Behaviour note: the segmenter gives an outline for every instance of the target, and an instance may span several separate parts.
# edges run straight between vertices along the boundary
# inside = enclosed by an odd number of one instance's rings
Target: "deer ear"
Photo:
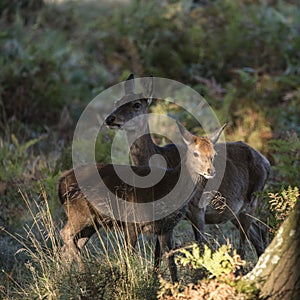
[[[143,93],[143,97],[147,98],[148,100],[148,105],[150,105],[152,101],[153,87],[153,76],[151,75],[148,77],[143,78],[142,77],[141,82]]]
[[[213,134],[209,136],[209,138],[213,144],[216,144],[220,136],[224,129],[227,125],[227,123],[225,123],[220,129],[216,130]]]
[[[193,135],[180,123],[176,121],[178,127],[183,139],[185,143],[185,144],[189,145],[194,142]]]
[[[131,73],[125,82],[124,85],[125,95],[134,93],[134,87],[135,89],[134,82],[134,74]]]

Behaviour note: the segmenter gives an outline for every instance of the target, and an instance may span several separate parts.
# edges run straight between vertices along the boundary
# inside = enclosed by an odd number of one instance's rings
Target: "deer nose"
[[[114,115],[112,115],[108,116],[105,120],[105,123],[108,125],[112,125],[114,122],[116,118]]]
[[[210,176],[214,176],[215,174],[215,170],[210,168],[209,169],[208,167],[207,172]]]

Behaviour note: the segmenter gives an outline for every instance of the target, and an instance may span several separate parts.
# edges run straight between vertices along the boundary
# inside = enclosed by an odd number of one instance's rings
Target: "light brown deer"
[[[199,208],[199,201],[200,195],[196,194],[194,198],[190,201],[187,216],[192,223],[196,240],[202,243],[204,240],[203,236],[205,224],[217,224],[224,223],[230,220],[240,231],[240,246],[239,253],[243,258],[245,254],[245,250],[246,238],[249,238],[253,245],[258,256],[263,253],[267,243],[267,229],[260,224],[254,223],[252,215],[256,211],[258,199],[255,194],[263,189],[270,170],[270,165],[266,158],[256,150],[242,142],[233,142],[225,144],[227,155],[226,162],[226,166],[221,185],[218,190],[219,194],[226,202],[226,208],[221,212],[210,204],[205,208]],[[144,96],[135,94],[134,77],[131,73],[124,86],[125,93],[123,97],[116,102],[116,108],[106,119],[106,125],[111,128],[125,130],[129,145],[131,145],[130,152],[131,161],[135,165],[148,165],[150,157],[155,154],[159,154],[163,156],[167,163],[167,167],[172,168],[176,166],[180,161],[179,153],[177,149],[184,147],[180,145],[169,144],[163,147],[160,147],[154,143],[149,132],[149,126],[145,119],[135,118],[140,115],[146,115],[151,101],[150,94],[151,96],[152,83],[148,80],[144,88]],[[216,150],[219,155],[216,158],[215,165],[218,177],[218,166],[221,166],[224,158],[221,152],[224,147],[224,144],[216,144]],[[145,132],[143,136],[137,138],[138,132]],[[129,101],[129,99],[138,99],[139,100]],[[214,180],[220,180],[217,176]],[[130,127],[126,126],[130,123]]]
[[[199,194],[206,184],[207,178],[211,178],[215,172],[212,160],[215,154],[214,145],[218,139],[224,127],[217,131],[211,139],[204,137],[199,138],[193,135],[178,123],[179,129],[187,148],[181,163],[174,168],[165,170],[163,178],[152,187],[140,188],[123,182],[115,171],[114,164],[96,164],[97,173],[102,177],[102,184],[93,172],[94,165],[87,164],[67,171],[62,174],[58,183],[59,197],[68,218],[67,224],[61,231],[61,236],[64,243],[62,250],[64,260],[71,262],[75,258],[79,258],[81,249],[98,227],[109,227],[117,223],[124,231],[126,243],[133,248],[140,233],[152,233],[157,234],[160,248],[155,253],[155,268],[159,264],[163,253],[172,250],[172,232],[177,223],[184,217],[189,200],[195,192]],[[100,210],[102,206],[111,202],[107,198],[107,189],[111,191],[116,197],[125,200],[129,203],[139,204],[144,203],[151,203],[169,194],[177,184],[179,176],[184,171],[183,181],[178,191],[177,199],[171,199],[175,202],[181,200],[179,207],[163,218],[151,221],[135,223],[136,222],[117,221],[112,217]],[[139,176],[146,176],[150,170],[148,166],[132,166],[119,165],[118,167],[121,171],[130,173],[131,168]],[[177,281],[177,272],[173,254],[167,258],[172,280]],[[182,195],[188,191],[188,197]],[[149,211],[142,211],[146,216]],[[84,190],[89,192],[86,196]],[[85,188],[81,186],[83,181]]]

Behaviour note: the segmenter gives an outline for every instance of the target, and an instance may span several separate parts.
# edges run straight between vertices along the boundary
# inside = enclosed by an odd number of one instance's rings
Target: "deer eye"
[[[137,102],[133,104],[133,108],[138,109],[141,107],[141,103]]]
[[[193,153],[194,157],[199,157],[199,153],[197,152],[195,152]]]

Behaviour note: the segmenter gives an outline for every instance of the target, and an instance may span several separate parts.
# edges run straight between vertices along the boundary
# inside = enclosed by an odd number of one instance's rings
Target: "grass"
[[[0,12],[0,183],[0,225],[5,231],[0,232],[0,262],[1,267],[0,294],[3,299],[38,298],[61,299],[91,299],[99,297],[110,299],[156,299],[160,284],[152,276],[152,249],[147,239],[141,238],[137,255],[131,255],[123,249],[120,234],[100,232],[89,244],[83,255],[85,270],[81,271],[75,265],[71,273],[62,267],[60,254],[61,243],[58,233],[66,220],[57,198],[56,183],[60,172],[72,166],[70,144],[76,122],[87,103],[102,90],[125,79],[131,71],[138,76],[149,75],[167,77],[187,84],[203,95],[222,122],[228,122],[226,137],[229,141],[243,140],[266,155],[273,165],[266,192],[259,195],[260,205],[258,215],[272,227],[277,222],[265,212],[270,208],[268,193],[279,194],[285,189],[299,185],[300,95],[299,91],[300,7],[293,1],[226,1],[218,0],[190,9],[189,1],[131,1],[124,3],[67,1],[50,3],[37,0],[22,0],[22,6],[20,1],[2,1]],[[207,237],[211,244],[222,244],[228,239],[235,249],[238,245],[237,231],[229,224],[217,226],[208,226]],[[194,132],[199,132],[199,126],[192,117],[174,107],[158,104],[151,109],[158,112],[167,110]],[[111,132],[106,132],[97,139],[97,162],[110,161],[110,142],[113,137]],[[184,246],[194,238],[188,221],[183,221],[176,227],[174,242],[177,247]],[[181,281],[186,285],[197,280],[197,273],[188,266],[179,266]],[[257,259],[249,245],[246,268],[251,269]],[[161,271],[164,280],[168,280],[168,270],[164,264]]]
[[[62,226],[62,222],[57,216],[57,212],[50,208],[48,196],[44,187],[41,188],[40,194],[33,197],[27,193],[19,192],[25,204],[29,215],[22,231],[14,233],[4,229],[6,242],[14,245],[14,249],[17,260],[13,262],[11,267],[7,266],[3,268],[1,276],[4,283],[0,287],[3,299],[46,299],[79,299],[95,299],[100,297],[104,299],[156,299],[159,288],[159,283],[153,273],[153,245],[144,238],[140,238],[134,255],[124,246],[121,231],[118,227],[98,232],[83,252],[83,267],[74,263],[70,270],[63,265],[61,253],[61,241],[59,235],[59,230]],[[185,236],[186,231],[191,231],[191,226],[185,222],[181,222],[176,230],[175,236],[179,241],[176,247],[181,247],[190,241],[190,237]],[[211,246],[218,244],[216,236],[223,236],[223,239],[236,241],[236,237],[229,234],[223,226],[217,234],[207,234]],[[200,276],[191,269],[180,267],[180,274],[184,275],[182,282],[190,283],[196,281],[195,276]],[[169,280],[168,268],[163,264],[160,272],[167,281]],[[221,238],[220,243],[224,243]]]
[[[153,265],[148,244],[142,239],[138,244],[137,253],[133,255],[123,244],[120,235],[120,229],[116,228],[103,232],[98,232],[98,239],[91,242],[88,248],[84,251],[83,258],[84,266],[82,270],[75,262],[70,270],[63,264],[61,254],[61,244],[59,233],[60,222],[55,221],[50,209],[46,192],[42,188],[40,200],[30,200],[28,195],[21,193],[23,199],[31,216],[31,222],[23,226],[23,232],[13,234],[4,229],[5,234],[18,244],[19,248],[15,255],[22,257],[21,262],[10,271],[3,269],[1,276],[6,284],[2,286],[0,290],[3,294],[3,298],[43,299],[86,298],[93,299],[99,297],[103,299],[150,299],[155,293],[154,278],[152,274]]]

